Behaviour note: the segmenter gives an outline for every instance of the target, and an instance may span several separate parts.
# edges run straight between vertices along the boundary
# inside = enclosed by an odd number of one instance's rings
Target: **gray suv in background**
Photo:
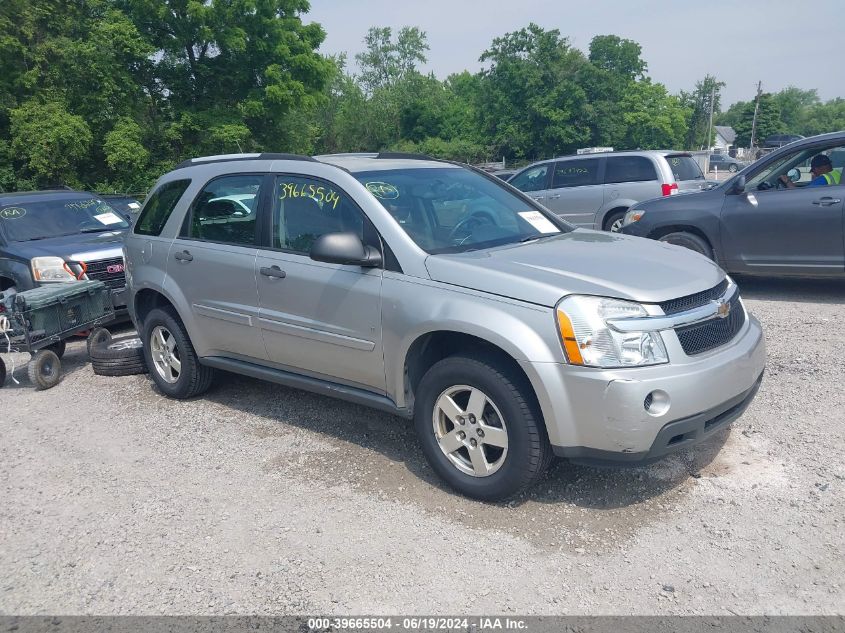
[[[532,164],[510,178],[508,182],[556,214],[577,226],[615,232],[620,229],[626,212],[634,203],[653,198],[672,195],[682,192],[699,191],[706,187],[705,178],[696,160],[687,152],[655,151],[612,152],[561,157]]]
[[[462,165],[408,155],[378,154],[307,157],[262,154],[212,157],[185,162],[159,180],[124,243],[132,317],[141,335],[150,375],[164,396],[192,398],[209,389],[215,370],[226,370],[371,406],[413,420],[421,448],[434,471],[461,493],[485,500],[503,499],[538,480],[554,455],[591,463],[641,464],[690,447],[737,418],[756,394],[766,360],[760,323],[747,313],[734,283],[712,261],[681,247],[572,227],[499,179]]]

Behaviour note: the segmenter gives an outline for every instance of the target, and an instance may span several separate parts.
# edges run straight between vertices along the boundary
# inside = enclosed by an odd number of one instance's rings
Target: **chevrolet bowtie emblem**
[[[723,300],[716,301],[717,309],[717,316],[720,318],[726,318],[730,314],[731,308],[731,304]]]

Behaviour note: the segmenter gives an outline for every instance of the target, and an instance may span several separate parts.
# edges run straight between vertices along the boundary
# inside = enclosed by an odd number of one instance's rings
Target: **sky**
[[[773,0],[586,0],[579,2],[564,0],[311,0],[311,10],[302,21],[321,23],[328,36],[319,51],[326,54],[347,53],[350,61],[362,50],[364,36],[370,26],[391,26],[395,31],[404,26],[417,26],[426,32],[430,48],[428,62],[421,69],[443,79],[451,73],[482,68],[478,58],[494,38],[536,22],[545,29],[557,29],[576,47],[586,52],[594,35],[612,34],[639,42],[651,79],[664,84],[671,93],[692,89],[708,72],[727,84],[722,92],[722,110],[735,101],[753,99],[758,81],[762,81],[763,92],[776,92],[791,84],[805,90],[815,88],[822,100],[845,96],[845,0],[815,0],[804,2]]]

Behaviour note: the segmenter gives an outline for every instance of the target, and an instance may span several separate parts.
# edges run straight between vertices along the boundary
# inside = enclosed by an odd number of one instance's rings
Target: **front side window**
[[[657,180],[657,173],[654,164],[647,158],[640,156],[607,157],[605,183],[616,183],[635,182],[652,181]]]
[[[185,179],[168,182],[162,185],[150,195],[141,211],[133,232],[140,235],[156,236],[160,234],[170,215],[181,197],[190,184],[190,180]]]
[[[261,175],[231,175],[212,180],[205,186],[192,205],[189,225],[186,237],[207,241],[240,245],[255,245],[258,209],[259,192],[263,178]]]
[[[52,197],[46,200],[26,202],[15,202],[13,198],[3,200],[0,204],[0,225],[7,240],[20,242],[87,233],[105,232],[128,228],[128,224],[119,214],[100,198],[87,194],[72,194],[61,197]]]
[[[556,163],[553,178],[552,189],[592,185],[598,184],[599,159],[595,158],[588,159],[561,161]]]
[[[363,214],[346,194],[325,181],[303,176],[284,175],[278,177],[275,182],[273,224],[273,247],[279,249],[305,254],[309,253],[316,238],[328,233],[353,232],[366,242],[364,232],[365,223]]]
[[[517,175],[508,182],[510,184],[521,191],[526,192],[539,191],[547,188],[547,177],[549,168],[549,164],[543,164],[528,168]]]
[[[498,182],[468,169],[452,167],[383,170],[353,174],[379,202],[418,246],[430,253],[459,252],[531,240],[572,230],[570,226],[558,219],[532,207],[523,199]]]
[[[843,184],[842,179],[843,167],[845,167],[845,146],[808,148],[788,153],[768,165],[748,179],[745,191],[763,191],[773,189],[800,188],[812,186],[827,186],[831,184]],[[823,174],[830,174],[826,178]],[[786,183],[788,179],[792,184]],[[813,165],[815,159],[815,171]]]

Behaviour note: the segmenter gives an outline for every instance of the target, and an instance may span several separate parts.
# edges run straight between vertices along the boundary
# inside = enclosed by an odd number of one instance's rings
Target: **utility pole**
[[[711,90],[709,119],[707,139],[707,148],[709,152],[712,148],[712,132],[713,116],[715,93],[715,82]]]
[[[751,137],[751,147],[752,151],[756,144],[756,126],[759,108],[759,103],[762,92],[761,88],[762,82],[758,80],[758,85],[755,103],[755,107],[752,124]]]

